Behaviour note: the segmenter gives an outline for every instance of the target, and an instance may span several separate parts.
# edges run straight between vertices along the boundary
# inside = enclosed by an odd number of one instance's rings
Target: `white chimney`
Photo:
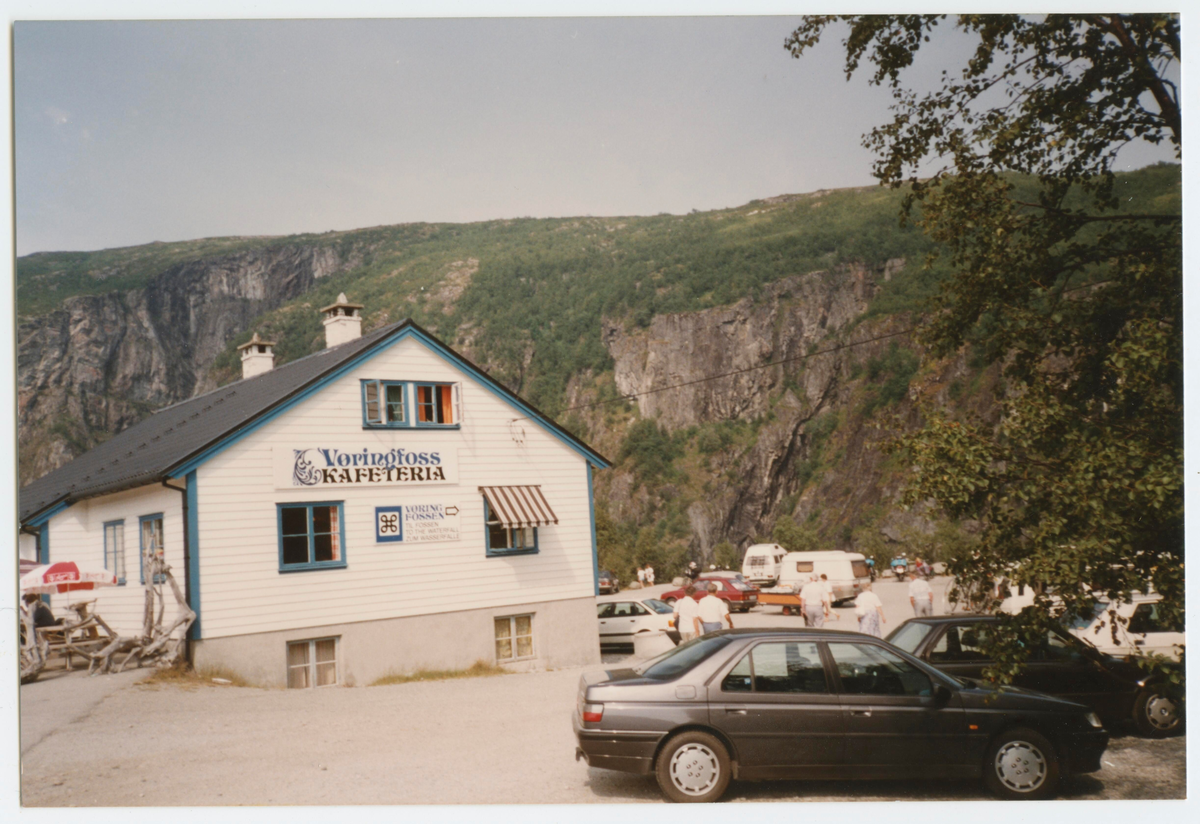
[[[323,323],[325,328],[327,348],[331,348],[361,337],[361,313],[362,305],[349,303],[345,294],[340,293],[335,303],[320,310],[324,315]]]
[[[241,354],[243,379],[251,378],[269,371],[273,368],[274,362],[273,346],[275,342],[260,340],[256,332],[248,343],[237,347]]]

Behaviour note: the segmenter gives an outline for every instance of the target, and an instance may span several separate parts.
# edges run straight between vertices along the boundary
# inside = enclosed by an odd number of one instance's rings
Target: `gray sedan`
[[[999,797],[1043,799],[1053,795],[1062,774],[1097,771],[1109,738],[1098,717],[1085,706],[1026,690],[996,688],[948,676],[876,638],[857,633],[828,630],[754,630],[720,631],[689,642],[635,668],[585,674],[580,680],[574,724],[578,745],[575,755],[593,766],[655,776],[663,793],[673,801],[700,802],[720,799],[731,779],[980,778]]]

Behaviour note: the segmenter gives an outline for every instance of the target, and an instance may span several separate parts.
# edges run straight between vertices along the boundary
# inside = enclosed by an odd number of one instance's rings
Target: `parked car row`
[[[1106,603],[1089,622],[1047,632],[1012,686],[998,687],[981,681],[982,671],[995,662],[984,651],[995,616],[965,614],[909,619],[883,641],[856,633],[809,629],[764,629],[721,631],[685,644],[635,667],[590,674],[581,679],[575,723],[578,756],[594,766],[655,775],[664,794],[674,801],[706,801],[719,799],[731,777],[749,780],[784,778],[980,777],[994,793],[1007,798],[1048,798],[1066,773],[1096,771],[1111,730],[1132,723],[1143,736],[1162,737],[1183,728],[1183,693],[1125,655],[1132,650],[1159,651],[1158,642],[1182,643],[1182,627],[1164,626],[1151,594],[1120,608],[1127,623],[1114,640]],[[646,614],[629,623],[635,627],[670,625],[669,600],[683,595],[679,590],[640,602]],[[725,573],[717,596],[735,597],[740,575]],[[1105,634],[1117,656],[1096,648],[1090,640]],[[613,638],[621,627],[612,624],[607,637]]]

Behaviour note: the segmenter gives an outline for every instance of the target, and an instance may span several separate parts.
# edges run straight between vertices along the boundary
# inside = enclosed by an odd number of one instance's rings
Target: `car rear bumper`
[[[1099,729],[1098,730],[1075,733],[1063,736],[1062,759],[1064,773],[1086,773],[1095,772],[1101,769],[1101,760],[1110,740],[1110,735],[1107,730]]]
[[[575,757],[586,761],[589,766],[646,775],[654,770],[654,756],[662,737],[662,733],[630,732],[621,732],[581,729],[576,720],[574,725],[577,742]]]

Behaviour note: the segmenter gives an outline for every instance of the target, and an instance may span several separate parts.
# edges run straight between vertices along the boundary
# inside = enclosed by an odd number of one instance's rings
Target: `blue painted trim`
[[[144,531],[142,525],[145,521],[157,519],[163,521],[163,514],[162,512],[141,516],[139,516],[138,534],[139,538],[139,577],[140,583],[144,585],[146,583],[144,575],[144,559],[145,547],[143,541]],[[163,548],[165,553],[165,524],[164,522],[162,534]],[[154,583],[161,583],[166,580],[164,578]]]
[[[384,506],[375,508],[376,540],[379,543],[403,542],[403,506]],[[394,535],[383,535],[380,531],[380,515],[384,513],[395,513],[397,516],[397,533]]]
[[[512,556],[538,554],[540,550],[538,528],[533,526],[534,540],[534,546],[530,548],[510,549],[506,548],[492,549],[490,542],[490,531],[488,527],[488,521],[490,517],[490,509],[485,496],[483,500],[484,505],[485,557],[507,557]]]
[[[188,637],[192,640],[198,640],[202,638],[201,631],[199,538],[197,473],[191,470],[186,477],[186,497],[188,508],[187,535],[189,543],[188,562],[187,570],[189,606],[196,616],[188,632]]]
[[[414,337],[462,371],[476,379],[483,387],[523,413],[598,469],[611,466],[597,454],[584,448],[558,431],[521,400],[501,389],[492,378],[469,364],[451,350],[415,328],[410,326],[356,356],[311,385],[255,420],[236,430],[185,462],[168,468],[165,474],[177,477],[191,472],[210,459],[249,435],[376,356],[409,337]]]
[[[596,523],[593,490],[592,471],[592,466],[589,462],[586,466],[587,472],[587,487],[588,497],[593,570],[594,594],[598,597],[599,591],[598,546],[596,532]]]
[[[407,429],[412,428],[411,419],[408,410],[407,395],[408,395],[406,382],[395,380],[371,379],[360,379],[360,387],[362,395],[362,420],[364,429]],[[390,386],[399,386],[401,390],[401,404],[404,415],[404,420],[400,422],[386,422],[386,389]],[[367,409],[366,388],[368,384],[377,384],[380,409],[381,422],[371,422],[367,416]]]
[[[110,521],[103,522],[104,558],[104,567],[106,570],[110,569],[109,562],[108,527],[117,525],[124,526],[124,519],[118,519]],[[125,561],[125,551],[124,540],[122,540],[121,551],[123,561],[122,566],[126,566]],[[118,585],[123,587],[127,583],[125,577],[118,577]],[[116,571],[115,559],[112,570]],[[121,536],[124,538],[123,531]]]
[[[347,552],[345,534],[344,501],[300,501],[299,502],[277,503],[277,524],[279,573],[286,573],[346,568],[347,564]],[[284,564],[283,545],[282,512],[284,508],[306,508],[308,551],[309,559],[314,557],[314,538],[312,509],[319,506],[337,506],[338,514],[340,560],[321,562],[312,561],[302,564]]]
[[[50,519],[68,508],[71,504],[65,501],[63,501],[50,508],[35,518],[31,519],[25,523],[25,526],[36,528],[40,527],[47,523]]]
[[[49,522],[41,524],[37,540],[38,559],[40,564],[44,565],[50,563],[50,537]],[[51,601],[50,594],[44,594],[40,596],[42,602],[49,605]]]

